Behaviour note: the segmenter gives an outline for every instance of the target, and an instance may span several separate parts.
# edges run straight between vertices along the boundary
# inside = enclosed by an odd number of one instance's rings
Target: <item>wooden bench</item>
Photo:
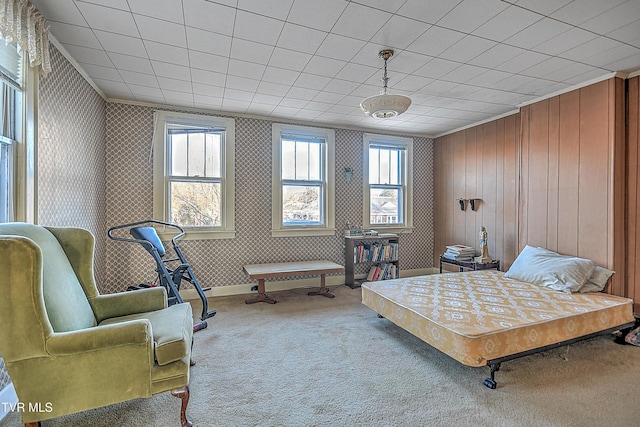
[[[321,295],[330,298],[336,297],[326,289],[325,276],[329,273],[339,273],[344,272],[344,267],[331,261],[321,260],[316,260],[312,261],[304,261],[277,263],[244,265],[243,269],[248,274],[250,279],[254,279],[258,280],[258,296],[245,300],[246,305],[258,302],[265,302],[273,304],[278,302],[273,298],[265,293],[265,279],[290,277],[295,276],[311,276],[320,275],[320,291],[308,292],[308,295]]]

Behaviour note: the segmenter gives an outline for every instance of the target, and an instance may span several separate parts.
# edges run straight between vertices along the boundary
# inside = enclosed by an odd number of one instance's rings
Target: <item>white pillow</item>
[[[592,274],[596,266],[594,262],[587,259],[562,255],[544,248],[534,247],[526,245],[504,276],[510,278],[527,282],[552,289],[569,293],[578,291]]]
[[[591,276],[579,290],[580,293],[593,292],[601,292],[605,287],[609,279],[615,272],[599,266],[596,266]]]

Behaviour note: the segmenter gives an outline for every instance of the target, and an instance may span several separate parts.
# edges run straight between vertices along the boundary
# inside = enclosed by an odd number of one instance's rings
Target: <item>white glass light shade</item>
[[[364,113],[369,116],[376,118],[392,118],[405,112],[411,104],[411,99],[405,96],[388,94],[382,94],[380,95],[372,96],[361,101],[360,106]]]

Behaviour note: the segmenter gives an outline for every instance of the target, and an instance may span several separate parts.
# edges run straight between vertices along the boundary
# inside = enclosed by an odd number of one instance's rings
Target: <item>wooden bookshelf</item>
[[[353,289],[361,286],[361,282],[355,280],[355,270],[356,266],[366,264],[370,266],[385,264],[390,264],[394,266],[396,278],[400,275],[398,251],[399,249],[399,235],[386,233],[375,236],[344,236],[345,260],[345,284]],[[388,245],[395,249],[391,250],[389,258],[379,256],[374,259],[364,254],[371,254],[371,252],[364,252],[366,248],[373,248],[376,246],[383,247]],[[357,251],[359,247],[362,251]]]

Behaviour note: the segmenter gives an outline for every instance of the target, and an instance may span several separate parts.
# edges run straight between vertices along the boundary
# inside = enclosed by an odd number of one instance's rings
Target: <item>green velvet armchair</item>
[[[23,223],[0,223],[0,268],[2,275],[0,282],[0,350],[20,403],[25,405],[21,411],[22,421],[28,426],[38,426],[42,420],[168,391],[181,399],[180,421],[183,427],[192,425],[186,416],[189,394],[193,318],[190,305],[186,303],[167,306],[166,291],[161,287],[129,292],[99,295],[93,275],[94,238],[89,231],[77,228],[52,228]]]

